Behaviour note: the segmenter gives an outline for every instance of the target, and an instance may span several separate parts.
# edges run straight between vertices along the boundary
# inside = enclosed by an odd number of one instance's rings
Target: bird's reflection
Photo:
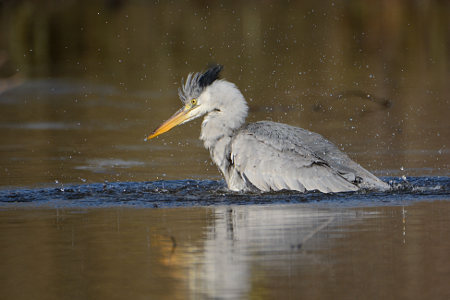
[[[341,221],[344,212],[324,210],[312,207],[296,206],[262,206],[258,207],[236,206],[234,207],[220,207],[215,209],[215,222],[207,228],[207,234],[203,250],[199,256],[195,258],[196,263],[191,265],[189,286],[194,298],[198,296],[205,296],[209,298],[239,298],[247,294],[251,289],[255,281],[263,280],[266,272],[277,272],[295,265],[316,262],[322,258],[311,255],[308,249],[315,250],[327,244],[327,227]]]

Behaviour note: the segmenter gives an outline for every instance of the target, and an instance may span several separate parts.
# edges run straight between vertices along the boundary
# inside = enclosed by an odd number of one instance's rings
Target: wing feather
[[[234,166],[236,169],[249,184],[263,191],[274,191],[286,189],[302,191],[309,190],[318,190],[325,192],[353,191],[359,189],[354,183],[349,182],[336,171],[331,168],[328,164],[306,148],[293,147],[292,145],[282,144],[284,142],[275,143],[272,136],[267,137],[255,134],[255,132],[247,130],[243,130],[237,134],[232,142],[231,149]]]
[[[349,184],[363,188],[371,188],[385,190],[390,186],[379,179],[352,160],[332,143],[316,133],[300,128],[284,124],[267,121],[262,121],[249,124],[237,134],[234,142],[236,151],[248,151],[252,154],[259,153],[258,157],[250,157],[254,160],[257,159],[262,163],[266,164],[269,156],[276,154],[280,159],[276,159],[276,165],[282,168],[284,176],[275,178],[275,182],[282,180],[289,187],[297,186],[296,190],[302,190],[301,185],[308,190],[312,187],[319,186],[334,191],[345,187],[350,188]],[[250,148],[245,150],[249,145],[258,148],[264,146],[264,153]],[[250,136],[254,141],[249,143]],[[342,182],[343,178],[347,183]],[[318,183],[321,179],[323,183]]]

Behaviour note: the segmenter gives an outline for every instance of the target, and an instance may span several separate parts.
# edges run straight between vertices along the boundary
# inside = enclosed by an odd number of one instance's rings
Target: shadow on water
[[[184,180],[141,182],[122,182],[64,186],[53,188],[6,190],[0,191],[0,205],[4,207],[12,206],[77,207],[112,207],[116,206],[135,207],[162,207],[166,208],[177,207],[236,205],[265,204],[308,203],[316,203],[349,207],[389,205],[406,205],[410,202],[420,200],[450,199],[450,181],[448,177],[412,177],[408,178],[383,178],[391,184],[391,190],[386,192],[364,191],[345,193],[335,193],[325,194],[318,192],[301,193],[289,191],[268,193],[238,193],[229,191],[223,181],[200,180]]]

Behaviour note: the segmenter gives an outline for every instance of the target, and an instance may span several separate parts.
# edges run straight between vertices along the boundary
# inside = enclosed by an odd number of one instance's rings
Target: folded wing
[[[264,121],[250,124],[236,135],[231,144],[231,162],[236,170],[248,185],[253,186],[262,191],[275,191],[285,189],[302,191],[309,190],[318,190],[322,192],[331,192],[354,191],[361,187],[385,189],[387,185],[353,161],[344,153],[331,143],[318,134],[300,128],[274,122]]]

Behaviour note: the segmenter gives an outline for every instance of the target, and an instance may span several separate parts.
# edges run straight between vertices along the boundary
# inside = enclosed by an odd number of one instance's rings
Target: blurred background
[[[202,71],[209,63],[216,62],[225,66],[222,76],[239,87],[251,106],[248,121],[271,120],[286,123],[318,132],[336,144],[358,162],[379,176],[449,176],[450,105],[450,2],[435,0],[411,1],[396,0],[372,1],[169,1],[112,0],[106,1],[0,1],[0,186],[44,186],[111,181],[140,181],[178,179],[220,179],[221,175],[198,139],[201,119],[178,127],[154,140],[143,142],[147,135],[181,106],[176,91],[189,72]]]

